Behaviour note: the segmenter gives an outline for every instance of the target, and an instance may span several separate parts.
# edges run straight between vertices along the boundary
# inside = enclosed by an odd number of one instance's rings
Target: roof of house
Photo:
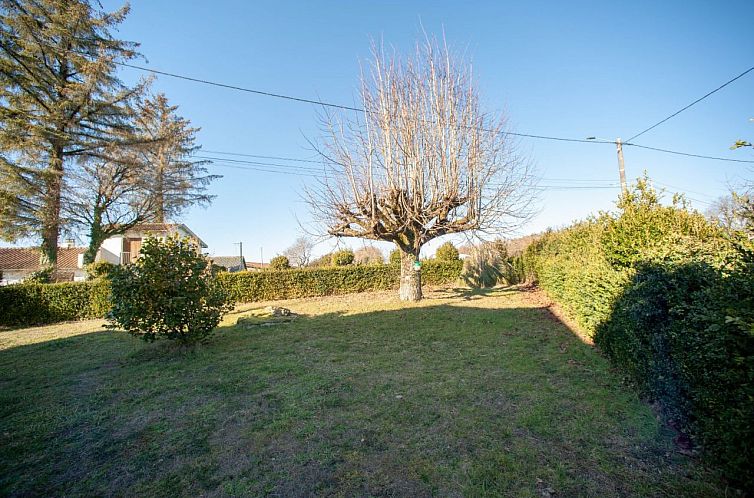
[[[208,247],[206,243],[184,224],[168,223],[143,223],[134,226],[125,233],[132,232],[173,232],[179,229],[183,231],[198,241],[201,248],[206,248]]]
[[[224,267],[230,271],[236,271],[245,270],[246,266],[244,258],[241,256],[215,256],[210,258],[213,264]]]
[[[34,271],[39,270],[40,251],[39,248],[0,248],[0,270],[25,270]],[[79,255],[86,251],[86,247],[74,247],[72,248],[58,248],[57,259],[57,266],[58,270],[73,270],[78,269],[78,263]]]

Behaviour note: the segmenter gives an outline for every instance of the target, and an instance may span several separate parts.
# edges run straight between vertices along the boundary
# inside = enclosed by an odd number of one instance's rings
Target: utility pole
[[[239,255],[242,259],[243,257],[243,247],[242,242],[237,242],[239,243],[234,243],[234,245],[239,245]]]
[[[262,266],[264,262],[263,257],[263,249],[264,248],[260,247],[260,263]]]
[[[622,142],[620,136],[616,140],[617,153],[618,159],[620,180],[622,192],[625,195],[627,192],[627,186],[625,172],[623,151],[622,146]]]
[[[602,143],[614,143],[616,144],[618,160],[620,181],[622,192],[625,195],[627,192],[627,186],[625,172],[624,160],[621,137],[619,137],[613,142],[607,139],[600,138],[593,136],[589,136],[591,137],[586,137],[586,140],[598,140]]]

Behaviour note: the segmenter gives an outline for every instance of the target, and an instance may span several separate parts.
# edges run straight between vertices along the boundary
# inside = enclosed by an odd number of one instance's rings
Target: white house
[[[183,224],[163,223],[148,223],[138,225],[129,230],[122,235],[114,236],[104,241],[97,255],[96,260],[106,261],[113,264],[127,264],[135,261],[139,256],[143,239],[151,236],[162,238],[176,234],[182,237],[187,237],[193,241],[200,250],[208,247],[196,234]]]

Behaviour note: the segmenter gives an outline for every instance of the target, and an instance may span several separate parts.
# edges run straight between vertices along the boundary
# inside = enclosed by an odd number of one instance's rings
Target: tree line
[[[129,87],[118,78],[117,65],[138,57],[138,43],[116,39],[113,32],[129,13],[128,5],[109,13],[85,0],[0,0],[0,238],[7,241],[35,240],[40,243],[41,267],[56,267],[58,242],[63,235],[86,235],[90,242],[84,260],[92,263],[103,241],[144,222],[162,223],[179,216],[192,204],[208,204],[215,197],[208,193],[208,185],[219,176],[208,173],[208,161],[193,160],[199,128],[193,127],[164,94],[152,92],[153,79],[144,79]]]

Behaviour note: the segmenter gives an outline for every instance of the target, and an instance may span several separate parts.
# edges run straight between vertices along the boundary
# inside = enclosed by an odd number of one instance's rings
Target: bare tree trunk
[[[401,270],[399,296],[402,301],[418,301],[422,299],[421,276],[421,272],[414,269],[414,262],[418,260],[418,256],[410,253],[404,252],[401,248]]]
[[[157,223],[165,223],[165,209],[164,186],[164,155],[160,154],[158,158],[155,198],[156,212],[154,221]]]

